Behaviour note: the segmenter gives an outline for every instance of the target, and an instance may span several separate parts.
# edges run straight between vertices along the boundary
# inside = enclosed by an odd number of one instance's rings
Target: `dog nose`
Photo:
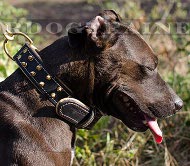
[[[181,100],[176,100],[175,102],[175,106],[176,110],[180,110],[183,106],[183,101]]]

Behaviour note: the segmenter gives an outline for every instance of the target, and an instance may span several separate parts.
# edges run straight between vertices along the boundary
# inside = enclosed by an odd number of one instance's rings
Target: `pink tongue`
[[[155,141],[159,144],[161,143],[163,139],[162,134],[162,132],[159,127],[156,119],[154,119],[146,115],[145,114],[145,118],[150,129],[154,137]]]

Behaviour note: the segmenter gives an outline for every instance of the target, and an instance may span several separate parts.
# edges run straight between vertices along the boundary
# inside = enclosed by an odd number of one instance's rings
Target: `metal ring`
[[[6,33],[4,33],[5,39],[3,43],[3,48],[8,57],[14,61],[14,60],[10,54],[9,53],[7,49],[6,45],[8,42],[9,41],[13,41],[14,40],[14,36],[19,36],[19,35],[24,37],[24,38],[28,40],[29,44],[32,45],[33,43],[33,41],[25,34],[21,32],[17,32],[13,33],[7,30],[6,29]]]
[[[14,60],[10,54],[9,53],[6,47],[6,45],[8,41],[8,39],[5,39],[3,43],[3,48],[8,57],[14,61]]]

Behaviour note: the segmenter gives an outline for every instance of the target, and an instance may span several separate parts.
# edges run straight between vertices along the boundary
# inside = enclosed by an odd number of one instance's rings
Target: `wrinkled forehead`
[[[120,48],[118,49],[124,49],[126,58],[130,59],[137,63],[150,69],[153,70],[157,67],[158,62],[158,58],[157,57],[150,46],[148,44],[143,38],[141,34],[134,29],[129,26],[125,26],[125,30],[120,36],[118,39],[118,40],[120,44]],[[123,27],[124,29],[124,26]]]

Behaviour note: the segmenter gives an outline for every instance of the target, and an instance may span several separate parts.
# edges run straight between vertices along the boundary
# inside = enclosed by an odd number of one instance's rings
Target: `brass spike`
[[[60,92],[64,89],[63,88],[59,86],[57,89],[58,92]]]
[[[29,73],[33,76],[35,76],[37,74],[33,71],[32,71]]]
[[[28,60],[31,61],[35,58],[34,57],[30,55],[29,57],[28,55]]]
[[[44,87],[45,83],[43,82],[41,82],[38,84],[42,87]]]
[[[25,67],[27,66],[27,63],[25,62],[21,62],[22,66]]]
[[[28,50],[26,47],[23,51],[23,53],[26,53]]]
[[[47,80],[51,80],[51,76],[49,75],[47,75],[46,78]]]
[[[56,94],[55,93],[51,93],[51,97],[54,98],[56,97]]]
[[[39,71],[43,68],[41,67],[43,66],[39,65],[35,67],[37,68],[36,69]]]

